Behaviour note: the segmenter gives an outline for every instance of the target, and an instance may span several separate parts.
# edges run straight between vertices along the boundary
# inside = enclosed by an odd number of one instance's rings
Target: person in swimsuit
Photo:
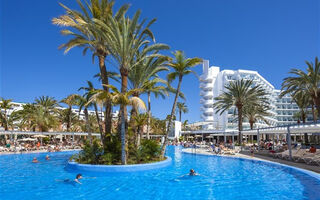
[[[46,160],[50,160],[50,158],[47,154],[45,158]]]
[[[35,156],[32,161],[32,163],[39,163],[39,162]]]
[[[74,180],[68,179],[61,180],[57,180],[55,181],[63,182],[69,184],[74,184],[79,183],[77,184],[82,184],[79,180],[83,178],[81,174],[77,174],[75,179]]]
[[[194,169],[190,169],[189,175],[192,176],[197,176],[199,174],[196,173]]]

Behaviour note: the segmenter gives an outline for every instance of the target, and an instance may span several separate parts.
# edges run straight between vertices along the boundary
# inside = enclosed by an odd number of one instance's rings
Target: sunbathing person
[[[316,148],[313,146],[311,146],[309,150],[310,153],[316,153]]]

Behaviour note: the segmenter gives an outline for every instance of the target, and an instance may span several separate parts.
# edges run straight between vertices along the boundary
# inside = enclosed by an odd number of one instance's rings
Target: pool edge
[[[68,161],[66,168],[73,171],[75,170],[77,171],[90,172],[111,173],[117,173],[134,172],[138,172],[151,170],[163,168],[168,166],[172,164],[172,158],[168,156],[166,156],[166,160],[161,161],[152,163],[141,164],[125,165],[100,165],[80,164],[79,163],[72,161]]]

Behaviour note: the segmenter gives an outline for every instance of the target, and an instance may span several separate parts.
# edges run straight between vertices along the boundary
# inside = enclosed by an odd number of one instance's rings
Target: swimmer
[[[35,156],[32,161],[32,163],[39,163],[39,162]]]
[[[82,184],[79,180],[83,178],[81,174],[77,174],[75,179],[73,180],[68,179],[60,180],[55,180],[57,181],[66,183],[75,184],[75,183]]]
[[[196,173],[194,169],[190,169],[189,175],[191,176],[195,176],[200,175]]]
[[[74,179],[75,182],[81,184],[83,184],[78,180],[82,179],[82,175],[81,174],[77,174],[76,177],[76,179]]]
[[[45,158],[46,160],[50,160],[50,158],[47,154]]]

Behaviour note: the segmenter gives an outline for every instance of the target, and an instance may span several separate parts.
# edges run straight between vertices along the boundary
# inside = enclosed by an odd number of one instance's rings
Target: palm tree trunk
[[[316,116],[320,118],[320,98],[318,95],[315,99],[315,104],[317,112],[317,115]],[[316,120],[317,122],[317,119]]]
[[[105,62],[106,54],[103,54],[99,56],[99,65],[100,69],[101,79],[103,86],[104,90],[108,93],[109,93],[109,88],[106,86],[109,84]],[[112,107],[111,102],[110,100],[106,100],[105,105],[106,109],[105,110],[105,117],[104,115],[105,121],[105,134],[111,133],[112,123],[111,125],[112,119],[112,111],[111,113]]]
[[[253,123],[253,121],[249,121],[250,125],[250,129],[253,130],[254,121]]]
[[[148,141],[150,138],[149,133],[150,135],[150,129],[151,115],[151,103],[150,92],[148,92],[148,113],[147,128],[147,134],[146,134]]]
[[[304,111],[302,109],[301,111],[301,115],[303,123],[306,123],[306,115]]]
[[[92,143],[92,139],[91,130],[89,122],[89,117],[87,108],[84,109],[84,110],[86,125],[86,131],[87,131],[90,143],[91,145]]]
[[[317,121],[317,117],[315,108],[313,107],[315,107],[314,104],[312,104],[312,108],[313,120],[315,123]]]
[[[68,111],[68,117],[67,128],[67,132],[71,131],[70,130],[71,124],[71,118],[72,108],[73,107],[69,106]]]
[[[104,138],[102,126],[100,122],[100,119],[97,105],[96,103],[92,104],[94,105],[95,113],[97,119],[98,127],[99,125],[99,130],[101,138],[102,142],[103,140],[102,144],[104,148],[104,140],[105,142]]]
[[[171,115],[170,115],[167,127],[165,138],[164,142],[161,148],[161,157],[163,160],[165,152],[168,140],[169,130],[170,132],[173,117],[175,112],[178,98],[178,93],[179,95],[180,91],[182,80],[183,77],[181,76],[179,76],[179,80],[177,90],[176,92],[174,101],[173,106],[171,111]]]
[[[124,165],[128,164],[127,163],[126,148],[126,128],[127,110],[126,105],[120,105],[121,119],[121,163]],[[121,76],[121,93],[124,94],[127,92],[127,80],[128,72],[125,68],[121,68],[120,70]]]
[[[238,127],[239,133],[238,138],[238,142],[241,146],[242,142],[242,133],[241,135],[242,127],[242,105],[239,105],[237,106],[238,110]]]
[[[181,117],[182,113],[181,109],[179,109],[179,120],[181,123]]]

